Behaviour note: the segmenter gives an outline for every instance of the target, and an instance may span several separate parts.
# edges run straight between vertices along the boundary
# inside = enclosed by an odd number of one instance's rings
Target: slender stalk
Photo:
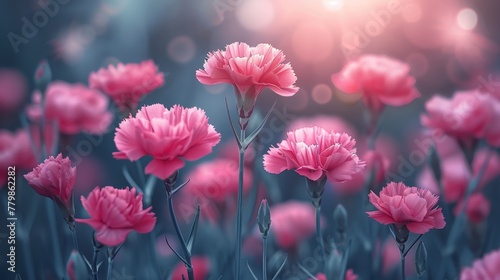
[[[191,262],[191,257],[186,245],[186,243],[182,234],[179,227],[174,210],[172,200],[172,195],[168,193],[167,192],[169,210],[170,216],[172,220],[176,234],[178,238],[182,250],[184,254],[185,265],[188,273],[188,279],[190,280],[194,280],[193,268]]]
[[[112,254],[113,256],[112,248],[108,248],[107,251],[108,251],[108,255],[107,260],[108,260],[107,273],[107,280],[111,280],[112,274],[112,269],[113,261]]]
[[[158,264],[155,248],[155,242],[153,232],[152,232],[148,234],[149,244],[149,249],[152,265],[154,268],[157,278],[157,279],[161,279],[161,276]]]
[[[326,255],[324,243],[322,235],[321,226],[321,213],[320,215],[321,210],[321,206],[319,205],[315,207],[316,219],[316,232],[319,245],[321,249],[322,259],[323,265],[326,261]]]
[[[405,280],[406,279],[405,274],[405,256],[401,255],[401,268],[402,276],[402,280]]]
[[[263,237],[263,258],[262,262],[263,270],[263,280],[267,280],[267,241],[267,237]]]
[[[51,236],[53,236],[52,241],[52,248],[54,256],[54,264],[56,272],[58,278],[63,276],[63,272],[61,269],[61,264],[64,264],[61,256],[61,252],[60,239],[58,236],[57,225],[55,220],[56,212],[54,206],[50,200],[46,200],[46,207],[48,218],[49,228]]]
[[[73,245],[76,250],[79,251],[79,247],[76,233],[76,229],[75,229],[73,230],[72,231],[72,235]]]
[[[237,230],[236,255],[236,272],[235,270],[236,279],[239,279],[240,275],[241,245],[242,247],[242,218],[243,190],[244,168],[244,156],[246,148],[242,147],[239,151],[239,170],[237,206],[237,227],[236,232]],[[240,141],[244,143],[245,137],[245,130],[242,128],[241,133]]]
[[[94,280],[98,280],[98,274],[97,261],[99,252],[101,247],[96,245],[94,241],[94,250],[92,264],[92,268],[91,266],[93,278]]]
[[[135,163],[137,170],[137,171],[139,178],[139,183],[141,184],[140,188],[143,189],[145,186],[146,180],[145,182],[144,170],[140,161],[141,160],[136,160]]]

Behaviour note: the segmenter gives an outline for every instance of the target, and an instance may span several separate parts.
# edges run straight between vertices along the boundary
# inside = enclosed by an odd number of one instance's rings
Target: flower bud
[[[263,238],[267,238],[268,231],[269,231],[271,223],[271,220],[270,209],[266,199],[263,199],[261,203],[258,211],[257,220],[258,226]]]
[[[421,241],[416,249],[415,258],[416,269],[418,277],[423,277],[424,274],[426,270],[427,264],[427,251],[423,242]]]
[[[38,65],[34,76],[35,83],[37,88],[41,90],[43,94],[48,84],[51,82],[52,78],[52,74],[51,69],[47,61],[46,60],[42,60]]]

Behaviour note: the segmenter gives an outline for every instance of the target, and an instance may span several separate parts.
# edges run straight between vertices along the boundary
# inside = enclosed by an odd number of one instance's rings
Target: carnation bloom
[[[438,129],[452,136],[465,143],[469,143],[475,139],[485,139],[491,146],[500,147],[500,123],[497,121],[500,117],[500,101],[492,97],[490,94],[477,91],[461,91],[455,93],[451,99],[440,96],[434,96],[426,102],[426,114],[421,115],[421,121],[424,126],[433,129]]]
[[[153,212],[149,212],[152,208],[143,209],[142,199],[143,197],[142,193],[136,194],[136,188],[117,189],[111,186],[107,186],[101,189],[97,186],[86,198],[82,196],[81,199],[82,205],[89,214],[90,219],[76,219],[77,222],[89,224],[97,232],[95,236],[96,240],[100,243],[110,247],[116,246],[124,242],[128,234],[133,231],[141,233],[148,233],[152,231],[156,222],[156,218]]]
[[[467,205],[465,209],[465,213],[470,221],[475,224],[480,223],[487,219],[490,212],[491,206],[490,201],[481,193],[475,193],[470,196]],[[460,211],[463,206],[463,200],[454,208],[454,215],[458,215]]]
[[[27,131],[28,130],[19,130],[14,133],[7,130],[0,130],[0,168],[6,172],[0,172],[0,187],[3,187],[7,180],[7,170],[9,166],[14,166],[18,169],[32,169],[37,163],[34,155],[32,149]]]
[[[379,197],[372,191],[369,195],[370,202],[379,210],[367,212],[370,217],[382,224],[393,224],[399,227],[406,226],[409,231],[418,234],[423,234],[433,228],[440,229],[444,228],[445,224],[444,217],[440,207],[435,207],[438,201],[438,197],[427,190],[414,187],[409,187],[400,182],[390,182],[381,191]]]
[[[252,112],[258,96],[263,89],[267,87],[279,95],[284,96],[292,96],[300,89],[294,85],[297,79],[290,63],[284,64],[285,56],[280,50],[274,48],[268,44],[258,44],[255,48],[243,43],[236,42],[226,46],[226,50],[218,50],[209,54],[204,64],[204,69],[196,70],[196,76],[199,81],[204,84],[211,85],[224,83],[233,84],[237,100],[238,111],[240,118],[244,119],[249,118]]]
[[[314,234],[316,230],[315,215],[315,209],[308,203],[296,201],[290,201],[283,203],[271,207],[271,225],[270,229],[278,245],[283,248],[287,249],[291,249],[295,248],[309,237]]]
[[[207,257],[199,256],[195,256],[191,258],[191,262],[193,269],[194,279],[199,280],[208,279],[209,274],[211,269],[210,266],[210,262]],[[174,268],[169,279],[174,280],[183,280],[182,275],[184,275],[184,279],[188,279],[187,270],[183,262],[179,262]]]
[[[500,250],[496,250],[491,252],[487,254],[481,259],[475,260],[471,267],[464,268],[461,272],[460,276],[460,280],[490,280],[497,279],[500,274]]]
[[[266,171],[275,174],[281,173],[282,171],[294,169],[299,174],[306,177],[312,181],[317,181],[325,177],[332,182],[343,182],[351,179],[353,175],[361,171],[366,163],[359,160],[354,147],[357,142],[345,133],[341,133],[329,132],[322,128],[318,127],[307,127],[288,132],[286,139],[279,143],[277,147],[271,147],[266,155],[264,155],[264,167]]]
[[[89,87],[101,90],[111,97],[120,110],[127,112],[133,111],[137,106],[141,98],[145,95],[164,84],[164,75],[160,72],[158,72],[158,68],[152,60],[147,60],[137,64],[132,63],[128,64],[118,63],[117,67],[109,64],[108,68],[101,68],[96,72],[92,72],[89,77]]]
[[[472,164],[472,173],[462,152],[458,148],[452,153],[443,155],[438,151],[439,156],[440,154],[441,181],[440,183],[443,190],[443,195],[446,202],[458,202],[464,197],[470,180],[479,173],[484,162],[489,155],[489,161],[486,167],[483,175],[480,179],[477,189],[480,190],[500,174],[500,155],[493,153],[487,149],[479,149],[475,154]],[[433,174],[430,168],[425,168],[420,174],[417,179],[419,185],[434,192],[439,192],[439,187]]]
[[[28,182],[29,185],[40,195],[54,199],[58,199],[66,205],[69,204],[76,176],[76,167],[71,167],[71,162],[69,158],[63,158],[61,154],[58,154],[55,158],[51,156],[36,167],[30,172],[24,176]]]
[[[0,68],[0,114],[15,112],[22,104],[27,94],[27,82],[23,75],[19,72],[13,69]]]
[[[76,177],[76,167],[71,167],[71,162],[69,158],[64,158],[59,153],[55,159],[52,155],[42,163],[41,163],[30,172],[24,176],[30,186],[40,195],[51,198],[59,207],[64,214],[65,219],[69,222],[72,222],[72,218],[74,214],[72,196],[72,192]]]
[[[60,132],[70,135],[77,134],[81,132],[85,132],[95,134],[103,134],[108,128],[112,121],[113,114],[108,110],[108,101],[105,96],[95,90],[86,87],[80,84],[71,84],[60,81],[49,83],[45,96],[44,104],[45,116],[48,121],[56,121]],[[29,115],[32,119],[37,120],[41,114],[40,104],[34,103],[28,111]],[[41,102],[41,98],[35,98],[35,101]]]
[[[213,161],[202,163],[193,168],[186,177],[190,180],[188,185],[184,189],[185,194],[202,199],[208,199],[218,203],[224,202],[229,199],[235,198],[238,191],[238,162],[236,161],[224,159],[217,159]],[[245,192],[250,188],[252,181],[252,171],[245,167],[244,170],[244,177],[243,188]]]
[[[401,106],[408,104],[420,96],[419,92],[415,89],[415,79],[409,73],[410,69],[409,65],[398,60],[384,56],[378,55],[364,55],[355,60],[351,61],[346,64],[340,72],[332,75],[332,80],[335,86],[345,93],[352,94],[361,93],[367,106],[374,112],[380,112],[384,105]]]
[[[146,174],[152,174],[164,180],[170,176],[185,165],[183,159],[194,161],[210,153],[212,149],[220,140],[220,134],[216,132],[213,126],[209,124],[204,111],[197,108],[186,108],[176,105],[169,109],[160,104],[148,105],[139,110],[135,117],[124,119],[116,130],[114,141],[119,152],[112,153],[115,158],[135,161],[145,156],[152,156],[152,160],[145,168]]]

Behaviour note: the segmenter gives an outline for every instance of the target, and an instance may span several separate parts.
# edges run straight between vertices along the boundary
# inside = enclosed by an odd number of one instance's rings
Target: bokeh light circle
[[[460,10],[460,11],[457,15],[457,23],[459,27],[465,30],[470,30],[474,29],[477,24],[478,20],[478,18],[477,13],[473,10],[469,8],[467,8]]]
[[[319,104],[327,104],[332,98],[332,91],[328,85],[324,84],[317,84],[312,90],[312,97],[315,102]]]
[[[179,36],[172,39],[169,43],[167,47],[167,55],[173,60],[179,63],[186,63],[192,60],[196,53],[196,46],[194,42],[190,37],[186,36]]]
[[[274,8],[272,2],[268,0],[253,0],[251,1],[244,1],[241,6],[240,5],[236,11],[236,17],[240,24],[245,28],[251,31],[256,31],[261,30],[265,28],[270,24],[274,17]]]
[[[328,57],[332,51],[333,47],[333,38],[328,28],[321,24],[316,22],[308,22],[301,25],[293,32],[292,39],[292,44],[294,51],[298,58],[304,62],[311,63],[319,63]]]
[[[337,11],[341,9],[343,6],[343,0],[322,0],[323,4],[326,9],[331,10]]]

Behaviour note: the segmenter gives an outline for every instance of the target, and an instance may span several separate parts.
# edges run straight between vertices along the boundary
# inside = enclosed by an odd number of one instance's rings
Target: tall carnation
[[[160,72],[158,72],[158,68],[152,60],[147,60],[137,64],[135,63],[124,64],[120,63],[116,66],[110,65],[106,68],[101,68],[96,72],[92,72],[89,77],[89,84],[91,88],[99,89],[111,97],[111,98],[121,111],[129,112],[133,111],[137,106],[141,98],[164,84],[164,75]]]
[[[310,180],[317,181],[325,177],[332,182],[342,182],[352,179],[353,175],[361,171],[364,167],[365,163],[359,159],[356,153],[355,140],[345,133],[341,133],[329,132],[322,128],[316,127],[305,127],[287,133],[287,138],[277,145],[277,147],[271,147],[266,155],[264,155],[264,167],[266,171],[275,174],[281,173],[285,170],[294,170],[299,174],[306,177]]]
[[[220,140],[220,134],[216,132],[213,126],[209,124],[204,111],[195,107],[191,108],[186,108],[176,105],[169,109],[160,104],[148,105],[139,110],[135,117],[130,117],[122,121],[116,131],[114,139],[118,152],[114,152],[113,156],[118,159],[126,159],[135,161],[145,156],[152,156],[152,160],[145,168],[146,174],[152,174],[164,180],[171,176],[178,170],[184,166],[184,160],[194,161],[210,153],[212,149]]]
[[[196,71],[196,76],[199,81],[204,84],[211,85],[225,83],[231,84],[234,86],[240,118],[249,118],[252,112],[258,96],[263,89],[267,87],[279,95],[284,96],[292,96],[300,89],[294,85],[297,79],[293,70],[289,63],[284,64],[285,56],[282,51],[275,48],[268,44],[259,44],[255,47],[251,47],[245,43],[236,42],[226,46],[225,50],[219,50],[209,53],[204,65],[204,69],[200,69]]]
[[[350,61],[344,66],[340,72],[332,75],[332,80],[335,86],[347,94],[354,94],[361,93],[365,102],[370,109],[375,112],[379,112],[383,109],[384,105],[399,106],[407,105],[415,99],[421,96],[415,87],[415,78],[410,75],[410,68],[408,64],[392,58],[380,55],[363,55],[356,60]]]

